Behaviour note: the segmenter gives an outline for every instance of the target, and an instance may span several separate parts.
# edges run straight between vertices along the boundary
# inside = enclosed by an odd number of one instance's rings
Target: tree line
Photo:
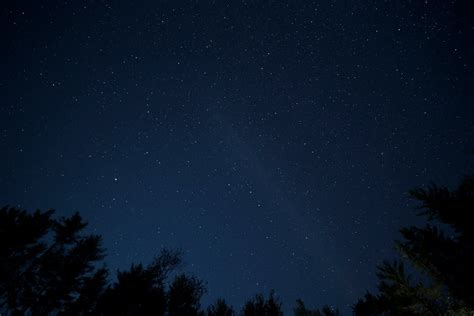
[[[110,273],[103,261],[104,257],[101,236],[85,233],[86,223],[78,213],[68,217],[54,218],[54,210],[29,212],[15,207],[6,206],[0,209],[0,315],[104,315],[211,316],[283,316],[282,303],[273,290],[266,296],[262,293],[250,298],[238,312],[222,298],[206,308],[201,307],[201,299],[206,291],[204,281],[188,273],[178,273],[178,269],[182,264],[182,252],[165,248],[147,265],[139,263],[131,265],[129,269],[117,272],[114,283],[109,281]],[[410,195],[420,203],[419,214],[428,220],[424,227],[406,227],[401,229],[402,239],[394,243],[402,256],[397,260],[383,262],[376,271],[379,281],[377,294],[368,293],[353,305],[353,314],[357,316],[410,315],[474,315],[474,233],[473,229],[474,177],[468,175],[454,191],[434,185],[410,191]],[[317,309],[308,309],[302,300],[297,300],[294,309],[294,316],[336,316],[341,314],[337,309],[327,306]],[[407,263],[416,271],[409,274],[406,268]]]
[[[101,244],[101,236],[84,234],[87,224],[77,212],[70,217],[54,218],[54,210],[42,212],[38,210],[32,213],[13,207],[6,206],[0,209],[0,313],[9,315],[116,315],[219,316],[233,316],[239,314],[223,299],[219,299],[205,310],[201,308],[200,301],[206,290],[203,280],[189,274],[176,272],[182,264],[182,252],[165,248],[147,265],[133,263],[129,269],[117,272],[115,282],[109,283],[108,279],[110,272],[103,262],[104,250]],[[267,297],[260,293],[247,301],[240,312],[244,316],[264,315],[273,316],[282,315],[282,304],[272,290]],[[302,301],[298,301],[298,305],[295,310],[296,315],[339,315],[326,305],[321,311],[306,309]]]

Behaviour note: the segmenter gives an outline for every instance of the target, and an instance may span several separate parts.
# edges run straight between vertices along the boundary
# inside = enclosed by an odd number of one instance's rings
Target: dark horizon
[[[11,205],[30,210],[56,208],[58,216],[68,216],[78,210],[89,224],[89,230],[103,235],[110,270],[126,269],[134,262],[148,263],[164,247],[183,249],[186,270],[207,281],[208,292],[202,300],[205,306],[222,296],[236,308],[254,294],[275,289],[288,313],[298,297],[316,308],[328,303],[349,315],[350,305],[377,286],[376,265],[397,255],[392,242],[400,237],[399,228],[422,222],[413,211],[417,204],[408,197],[408,190],[434,183],[455,187],[466,174],[473,174],[474,119],[474,30],[472,5],[467,1],[406,1],[394,3],[353,3],[339,1],[290,3],[280,2],[170,2],[88,1],[84,2],[6,1],[1,4],[0,23],[4,36],[1,53],[0,147],[3,159],[0,168],[0,205]]]

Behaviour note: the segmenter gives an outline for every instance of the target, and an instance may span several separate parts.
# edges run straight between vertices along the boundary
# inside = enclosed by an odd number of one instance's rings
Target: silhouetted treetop
[[[28,312],[33,314],[62,313],[68,313],[73,310],[84,313],[91,310],[96,302],[91,299],[101,293],[107,274],[106,270],[96,268],[96,263],[103,258],[103,252],[100,235],[84,235],[82,231],[87,225],[78,214],[57,220],[52,218],[54,211],[50,210],[45,212],[37,211],[31,214],[13,207],[3,207],[0,211],[0,309],[21,314]]]
[[[132,264],[129,270],[117,272],[117,280],[113,285],[108,287],[107,290],[100,300],[96,312],[104,316],[113,315],[165,315],[168,305],[168,300],[164,281],[168,278],[170,273],[180,265],[182,261],[182,253],[179,251],[163,249],[147,267],[140,264]]]
[[[380,293],[376,295],[368,294],[354,306],[354,315],[461,315],[474,314],[474,208],[474,180],[473,176],[467,176],[455,190],[451,190],[433,185],[426,189],[420,188],[410,191],[411,196],[421,202],[419,215],[426,216],[428,223],[423,227],[405,227],[400,230],[403,239],[396,242],[396,247],[400,252],[421,274],[416,278],[412,278],[406,274],[403,262],[385,262],[379,267],[377,275],[380,281],[378,287]]]
[[[200,310],[200,301],[202,296],[206,290],[202,281],[194,277],[183,274],[176,276],[169,288],[168,297],[168,316],[178,316],[182,315],[197,316]]]
[[[282,303],[280,301],[275,295],[274,290],[271,290],[268,299],[265,299],[263,294],[258,294],[252,299],[247,301],[243,308],[242,313],[245,316],[279,316],[283,315],[281,307]]]
[[[436,220],[449,225],[458,233],[460,238],[468,236],[471,238],[474,233],[473,229],[473,222],[474,218],[473,214],[474,198],[474,176],[466,176],[456,190],[452,191],[445,187],[440,187],[433,185],[426,189],[418,188],[410,191],[410,195],[422,203],[420,207],[421,211],[419,214],[427,217],[429,221]]]
[[[218,299],[214,304],[209,306],[207,310],[207,316],[233,316],[236,314],[235,313],[232,306],[228,305],[224,299]]]
[[[323,306],[321,310],[317,309],[307,309],[302,299],[297,299],[296,302],[296,306],[294,309],[294,316],[340,316],[341,314],[338,309],[334,309],[327,305]]]

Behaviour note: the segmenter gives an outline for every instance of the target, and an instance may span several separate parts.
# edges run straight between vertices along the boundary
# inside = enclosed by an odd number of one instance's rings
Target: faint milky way
[[[0,168],[0,202],[32,210],[54,208],[63,216],[78,210],[89,221],[91,230],[103,235],[109,267],[125,268],[133,262],[148,262],[162,246],[183,248],[188,269],[208,282],[204,305],[221,295],[237,306],[256,292],[275,289],[289,311],[297,296],[312,305],[333,304],[348,313],[350,305],[375,285],[375,265],[393,254],[392,243],[400,226],[415,221],[406,190],[432,182],[452,184],[472,168],[474,56],[472,14],[465,1],[400,1],[395,3],[355,1],[251,2],[189,1],[184,3],[148,1],[139,4],[128,1],[8,1],[2,5],[0,23],[4,36],[1,53],[0,147],[3,159]]]

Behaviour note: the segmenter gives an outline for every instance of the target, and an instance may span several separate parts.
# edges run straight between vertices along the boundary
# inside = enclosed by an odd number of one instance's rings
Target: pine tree
[[[403,240],[396,242],[396,246],[405,260],[409,261],[421,274],[415,279],[407,275],[402,261],[390,263],[386,262],[378,268],[378,275],[380,281],[378,288],[380,293],[376,295],[368,294],[354,306],[354,315],[455,315],[474,314],[474,246],[474,177],[465,178],[455,191],[433,185],[425,189],[421,188],[410,191],[411,196],[421,203],[419,215],[427,218],[428,222],[423,228],[417,227],[409,227],[401,229]]]

